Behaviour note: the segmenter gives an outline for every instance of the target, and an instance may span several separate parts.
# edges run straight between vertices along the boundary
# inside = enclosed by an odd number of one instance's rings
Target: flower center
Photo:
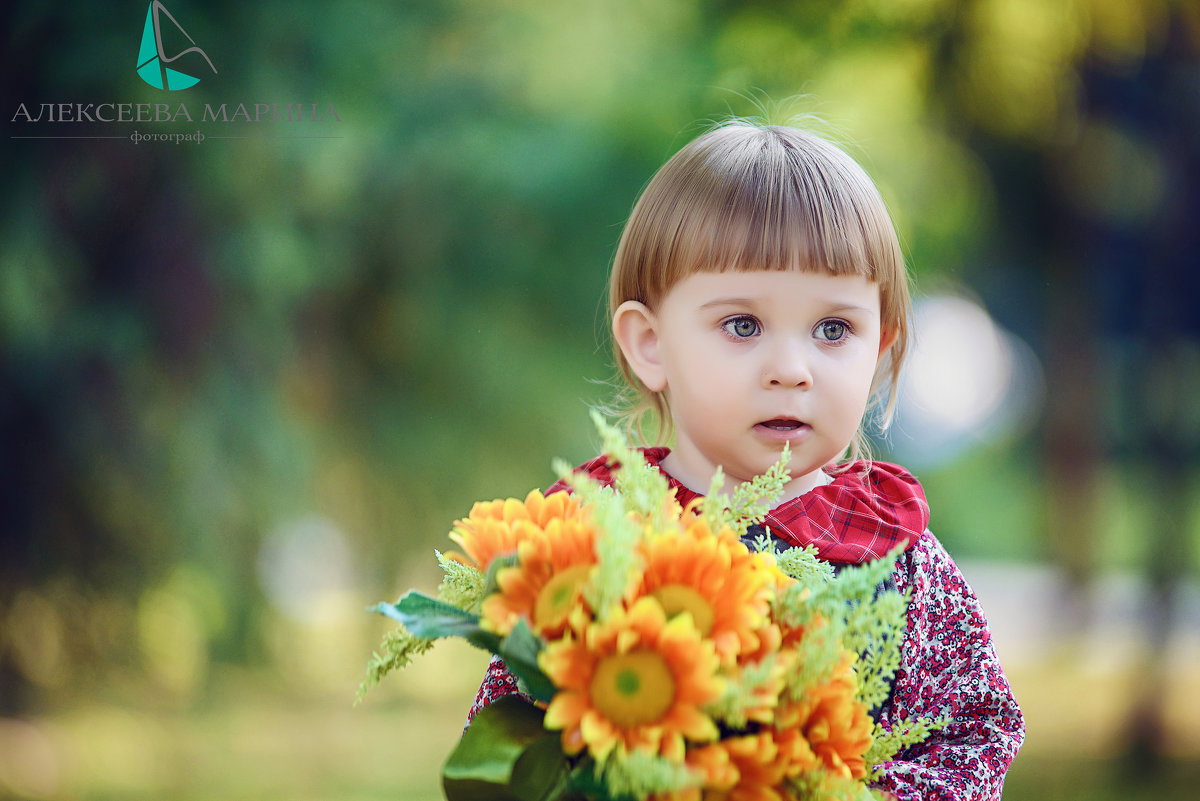
[[[606,657],[597,665],[590,687],[593,706],[615,725],[626,729],[653,723],[661,719],[674,702],[675,684],[673,675],[661,654],[650,650],[641,650]]]
[[[537,597],[534,610],[534,623],[536,628],[542,630],[551,629],[560,625],[565,621],[581,591],[582,585],[588,576],[592,566],[584,564],[571,566],[553,576],[540,591]]]
[[[676,584],[670,584],[659,588],[651,594],[661,605],[668,619],[686,611],[691,613],[694,624],[702,636],[708,636],[713,626],[714,613],[710,602],[692,587]]]

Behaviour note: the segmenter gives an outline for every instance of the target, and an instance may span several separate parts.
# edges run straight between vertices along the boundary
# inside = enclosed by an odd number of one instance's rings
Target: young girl
[[[903,467],[857,459],[862,450],[862,422],[870,400],[881,402],[885,423],[894,404],[897,378],[907,349],[910,302],[903,258],[891,220],[873,183],[851,158],[827,141],[799,130],[735,122],[702,135],[670,159],[651,180],[633,210],[618,247],[609,287],[616,360],[638,399],[630,415],[639,431],[643,412],[656,411],[660,438],[673,433],[674,446],[647,448],[644,455],[668,477],[683,505],[707,490],[719,465],[728,490],[775,465],[786,442],[790,448],[790,483],[764,527],[787,546],[813,545],[834,566],[872,561],[903,545],[891,582],[911,594],[901,663],[890,700],[875,712],[883,726],[901,725],[909,717],[946,717],[950,724],[884,767],[877,789],[903,801],[999,799],[1005,773],[1024,738],[1024,721],[996,656],[980,605],[949,555],[927,529],[929,511],[920,484]],[[498,659],[493,659],[470,716],[517,685]],[[602,457],[579,468],[611,483],[610,467]]]

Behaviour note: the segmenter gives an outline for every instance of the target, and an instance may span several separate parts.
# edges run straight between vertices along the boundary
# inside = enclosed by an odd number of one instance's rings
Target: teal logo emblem
[[[186,89],[199,82],[200,78],[166,66],[189,54],[198,53],[214,74],[218,73],[210,59],[159,0],[153,0],[148,7],[137,62],[136,72],[149,85],[159,89],[172,91]],[[168,56],[164,50],[161,22],[163,14],[192,46]],[[198,65],[197,59],[189,59],[189,63]]]

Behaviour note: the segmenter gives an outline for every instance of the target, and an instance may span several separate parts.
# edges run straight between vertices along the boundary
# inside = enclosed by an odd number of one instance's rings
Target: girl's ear
[[[898,331],[893,329],[883,329],[881,333],[878,357],[881,359],[895,343],[898,337]]]
[[[617,308],[612,321],[613,335],[621,351],[633,372],[645,387],[652,392],[662,392],[666,387],[667,382],[659,351],[658,320],[653,311],[643,303],[631,300],[623,303]]]

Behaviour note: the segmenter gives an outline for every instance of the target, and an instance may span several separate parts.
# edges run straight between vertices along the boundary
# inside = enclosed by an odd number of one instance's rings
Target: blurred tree
[[[132,70],[145,8],[4,6],[6,138],[0,204],[0,430],[4,444],[0,576],[0,711],[28,707],[49,653],[82,676],[96,663],[144,663],[134,629],[161,630],[142,602],[166,592],[196,613],[196,642],[220,659],[260,658],[267,605],[257,571],[263,539],[316,515],[349,544],[367,598],[394,592],[411,552],[440,544],[448,523],[476,500],[548,484],[550,458],[591,456],[584,407],[606,396],[602,308],[605,271],[624,216],[652,170],[709,120],[733,113],[812,111],[864,161],[890,203],[922,285],[942,279],[979,285],[1013,315],[1003,322],[1037,345],[1054,378],[1044,436],[1055,558],[1082,582],[1094,567],[1094,485],[1113,426],[1101,355],[1108,297],[1122,299],[1141,252],[1159,252],[1143,304],[1186,298],[1195,170],[1195,4],[1162,0],[842,0],[832,3],[646,1],[564,6],[526,0],[416,0],[393,6],[350,0],[333,3],[178,3],[170,8],[211,57],[220,74],[179,95],[191,106],[266,102],[334,105],[337,122],[228,124],[202,145],[133,144],[126,140],[13,140],[13,135],[60,135],[66,127],[15,120],[17,103],[163,102]],[[1167,359],[1154,375],[1196,375],[1188,364]],[[1178,343],[1160,352],[1191,353],[1191,334],[1176,326]],[[1163,432],[1196,422],[1167,409]]]
[[[1151,583],[1151,666],[1126,744],[1140,770],[1153,770],[1166,748],[1163,725],[1166,646],[1181,580],[1195,563],[1189,498],[1200,456],[1195,398],[1200,377],[1200,292],[1194,267],[1200,209],[1200,141],[1195,134],[1200,107],[1194,87],[1200,71],[1200,12],[1194,4],[1161,2],[1035,4],[991,1],[959,4],[958,24],[944,36],[933,94],[989,166],[1006,237],[993,243],[1008,250],[1005,258],[1034,270],[1046,286],[1033,342],[1043,354],[1052,383],[1044,425],[1047,522],[1054,558],[1071,582],[1077,613],[1106,546],[1098,501],[1100,475],[1115,466],[1121,483],[1149,500],[1150,514],[1136,525],[1135,535],[1145,539],[1146,571]]]

